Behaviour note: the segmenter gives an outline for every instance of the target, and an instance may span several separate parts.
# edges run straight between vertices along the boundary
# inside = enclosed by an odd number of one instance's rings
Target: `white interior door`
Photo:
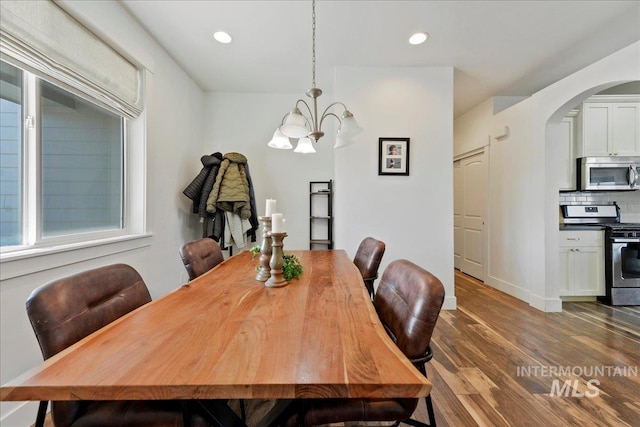
[[[454,265],[463,272],[484,281],[485,257],[485,235],[484,230],[485,220],[486,170],[485,151],[459,160],[454,163]]]
[[[461,162],[460,160],[454,162],[453,176],[454,182],[454,205],[453,209],[454,215],[454,268],[462,270],[462,263],[464,242],[463,237],[463,188],[462,184],[463,180]]]

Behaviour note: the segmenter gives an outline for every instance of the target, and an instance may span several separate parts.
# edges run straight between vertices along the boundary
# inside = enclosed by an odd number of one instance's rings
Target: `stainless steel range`
[[[614,305],[640,305],[640,224],[612,224],[605,227],[605,281],[606,297],[600,299],[604,302]]]
[[[565,224],[597,225],[605,229],[604,241],[605,267],[605,284],[606,296],[597,298],[602,302],[613,305],[640,305],[640,224],[620,223],[620,217],[618,205],[603,205],[583,206],[569,205],[561,206],[562,212],[561,222]]]

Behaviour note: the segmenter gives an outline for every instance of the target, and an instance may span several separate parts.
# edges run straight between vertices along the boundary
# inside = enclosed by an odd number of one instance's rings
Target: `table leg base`
[[[248,427],[245,423],[227,404],[227,400],[194,400],[203,410],[203,414],[207,419],[207,421],[221,427]]]
[[[283,413],[289,409],[294,401],[289,399],[281,399],[283,400],[278,400],[274,407],[260,420],[256,427],[271,427],[275,423],[279,421]]]

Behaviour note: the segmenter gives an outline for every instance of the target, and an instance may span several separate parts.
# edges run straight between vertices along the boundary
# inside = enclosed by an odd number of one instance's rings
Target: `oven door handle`
[[[611,239],[612,243],[640,243],[640,238],[613,238]]]

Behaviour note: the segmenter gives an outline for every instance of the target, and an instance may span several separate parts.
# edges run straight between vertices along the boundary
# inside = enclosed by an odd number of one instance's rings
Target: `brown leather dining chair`
[[[51,357],[80,340],[124,315],[152,301],[146,285],[136,270],[126,264],[115,264],[86,271],[47,283],[34,290],[26,301],[26,310],[45,360]],[[54,427],[102,427],[106,426],[137,427],[142,426],[177,427],[189,424],[194,427],[210,426],[195,408],[185,411],[182,401],[151,401],[138,400],[132,401],[55,401],[50,405]],[[48,402],[41,402],[36,421],[36,427],[44,425]]]
[[[385,243],[371,237],[366,237],[360,244],[356,252],[353,262],[358,267],[370,296],[373,300],[374,294],[374,282],[378,277],[378,269],[385,251]]]
[[[220,247],[212,238],[204,238],[187,243],[180,248],[180,255],[189,276],[190,281],[210,270],[223,261],[225,260]]]
[[[400,349],[422,374],[426,376],[425,363],[433,357],[430,345],[431,337],[443,303],[445,292],[442,283],[429,272],[408,260],[397,260],[389,264],[383,273],[374,301],[376,311],[388,334]],[[394,399],[313,399],[294,401],[291,410],[284,415],[279,424],[287,427],[300,426],[306,427],[326,424],[359,421],[368,421],[405,423],[421,427],[427,425],[411,418],[419,402],[418,398],[398,398]],[[436,426],[431,397],[427,395],[425,399],[429,418],[429,426]]]

